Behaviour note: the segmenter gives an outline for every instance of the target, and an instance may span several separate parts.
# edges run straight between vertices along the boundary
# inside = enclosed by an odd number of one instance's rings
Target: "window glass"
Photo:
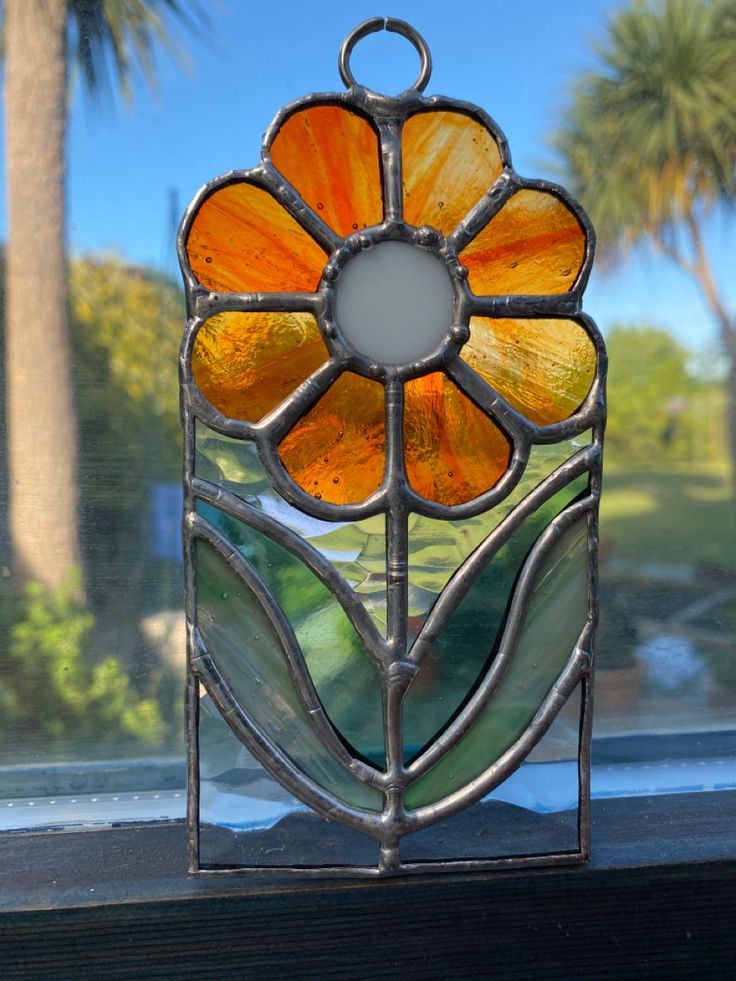
[[[276,9],[225,0],[186,22],[166,22],[178,59],[156,50],[157,93],[134,70],[126,105],[111,57],[98,64],[98,95],[84,95],[84,71],[73,64],[60,83],[71,86],[65,143],[50,141],[42,165],[58,196],[28,201],[18,175],[30,129],[61,123],[67,102],[40,90],[19,104],[17,53],[6,59],[3,165],[7,189],[0,217],[5,308],[0,354],[6,373],[0,412],[0,828],[181,816],[184,808],[183,720],[185,645],[180,534],[181,437],[178,410],[177,357],[185,315],[174,243],[179,216],[200,185],[220,173],[258,163],[261,134],[279,107],[306,93],[341,89],[334,58],[340,41],[371,9],[325,2],[317,13],[293,2]],[[601,619],[598,633],[593,794],[734,788],[736,773],[724,761],[736,729],[736,510],[729,417],[735,397],[726,337],[734,335],[732,270],[736,264],[736,232],[719,196],[704,191],[693,207],[698,239],[680,221],[626,249],[602,247],[583,305],[605,334],[609,352],[609,413],[600,536]],[[443,5],[410,1],[399,12],[428,38],[437,66],[428,92],[444,92],[485,107],[508,136],[518,173],[568,182],[558,135],[574,78],[601,67],[590,44],[605,41],[607,20],[628,7],[616,0],[522,5],[499,20],[476,0],[451,19]],[[242,793],[271,816],[300,810],[235,742],[216,716],[209,716],[204,807],[221,816]],[[414,55],[400,39],[378,35],[356,50],[353,66],[357,78],[390,93],[409,85]],[[198,449],[225,483],[268,500],[257,466],[242,468],[224,437]],[[360,569],[365,596],[382,595],[372,556],[355,551],[356,540],[373,549],[380,535],[354,528],[347,547],[333,534],[329,546],[346,568]],[[559,771],[534,792],[504,798],[540,813],[565,812],[576,793]],[[533,765],[560,763],[569,774],[578,735],[565,715],[539,750]],[[29,280],[22,249],[33,249],[33,234],[45,259],[43,274]],[[15,229],[30,219],[32,235],[15,247]],[[701,0],[692,16],[707,18],[718,3]],[[674,758],[684,763],[680,776],[662,767]],[[67,210],[59,211],[65,165]],[[71,61],[79,37],[71,25]],[[595,193],[623,193],[603,183]],[[39,56],[29,43],[24,59]]]

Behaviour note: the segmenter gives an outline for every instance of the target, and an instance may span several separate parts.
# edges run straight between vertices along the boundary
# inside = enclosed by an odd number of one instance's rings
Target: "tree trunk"
[[[678,252],[671,256],[686,272],[693,276],[703,295],[706,305],[716,321],[729,363],[727,382],[727,442],[730,459],[732,486],[734,490],[734,501],[736,505],[736,316],[730,314],[719,293],[712,269],[711,262],[706,250],[700,226],[692,213],[685,218],[694,254],[694,260],[690,261]]]
[[[67,276],[65,242],[65,138],[67,105],[66,50],[67,0],[5,0],[5,104],[8,214],[6,337],[7,413],[9,472],[9,525],[15,581],[39,580],[53,588],[63,581],[71,567],[79,564],[76,422],[71,384],[70,349],[67,322]]]

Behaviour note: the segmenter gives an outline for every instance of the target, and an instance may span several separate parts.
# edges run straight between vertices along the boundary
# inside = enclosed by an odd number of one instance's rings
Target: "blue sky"
[[[69,237],[73,252],[106,251],[175,271],[170,231],[170,190],[175,190],[181,211],[200,185],[220,172],[257,163],[261,136],[276,111],[285,103],[308,92],[343,89],[336,68],[337,51],[344,36],[360,21],[380,13],[407,19],[425,36],[432,50],[434,69],[426,94],[441,93],[477,102],[497,120],[509,139],[515,167],[526,176],[557,177],[547,141],[575,76],[592,63],[591,47],[602,37],[608,15],[622,4],[608,0],[528,0],[515,6],[495,0],[464,0],[453,5],[443,0],[393,0],[390,10],[377,10],[374,2],[255,3],[250,0],[210,0],[211,29],[201,41],[187,37],[187,66],[184,71],[164,55],[159,60],[161,86],[154,97],[138,84],[132,106],[96,104],[77,94],[73,100],[69,133]],[[716,333],[694,287],[680,273],[646,255],[638,255],[616,270],[593,273],[585,306],[605,330],[619,322],[652,323],[666,327],[694,348],[710,348]],[[354,71],[359,80],[382,91],[398,91],[414,79],[417,57],[403,39],[383,33],[361,43],[355,50]],[[722,284],[735,264],[736,237],[728,222],[718,221],[708,234]],[[5,234],[4,200],[0,217],[0,236]]]

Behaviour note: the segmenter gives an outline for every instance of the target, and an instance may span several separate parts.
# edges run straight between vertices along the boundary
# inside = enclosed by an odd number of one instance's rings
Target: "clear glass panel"
[[[292,553],[244,523],[201,501],[197,510],[227,537],[228,541],[238,548],[253,566],[270,589],[289,620],[301,649],[314,686],[328,716],[339,733],[358,753],[382,765],[384,764],[382,691],[380,678],[361,641],[342,607],[325,585]]]
[[[198,477],[216,484],[254,504],[258,500],[257,495],[262,494],[275,495],[260,459],[255,443],[251,441],[232,438],[216,432],[198,421],[195,425],[195,472]],[[297,515],[302,515],[295,509],[290,509]]]
[[[381,514],[369,519],[348,523],[338,523],[333,531],[328,531],[311,541],[331,561],[357,593],[371,617],[381,632],[385,632],[387,619],[386,606],[386,558],[385,517]]]
[[[383,800],[381,793],[360,782],[329,754],[313,728],[307,712],[300,700],[289,671],[285,655],[272,624],[252,592],[230,569],[208,543],[198,540],[196,546],[197,590],[197,620],[207,651],[245,713],[272,742],[289,756],[310,778],[347,804],[380,811]]]
[[[407,807],[416,808],[437,801],[476,778],[508,749],[521,736],[569,659],[585,624],[588,612],[587,573],[587,518],[582,518],[566,530],[550,550],[539,571],[529,598],[523,625],[505,674],[470,730],[423,776],[410,787],[406,796]]]
[[[378,136],[372,125],[364,118],[339,105],[315,105],[291,114],[281,126],[271,146],[271,160],[277,168],[297,190],[306,203],[338,234],[347,236],[361,228],[380,223],[383,217],[382,190]]]
[[[590,444],[590,433],[585,433],[573,439],[555,444],[545,444],[532,447],[528,463],[518,484],[503,501],[490,511],[472,518],[447,521],[413,515],[410,523],[411,543],[409,558],[410,614],[413,619],[413,628],[417,630],[434,601],[457,567],[520,502],[533,489],[576,452]]]
[[[203,865],[212,867],[376,864],[378,844],[362,834],[318,817],[270,776],[231,731],[208,696],[201,689],[199,739],[200,743],[199,764],[201,783],[200,812],[200,860]]]
[[[286,503],[273,489],[263,468],[254,444],[217,434],[198,423],[196,430],[197,457],[196,462],[196,475],[219,485],[246,500],[305,538],[321,552],[356,591],[376,624],[383,630],[386,624],[385,541],[385,518],[381,515],[366,520],[350,522],[327,522],[312,518]]]

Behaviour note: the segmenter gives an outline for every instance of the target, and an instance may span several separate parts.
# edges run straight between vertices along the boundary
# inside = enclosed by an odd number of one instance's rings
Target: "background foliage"
[[[733,401],[732,317],[712,276],[701,232],[706,215],[733,204],[736,119],[735,3],[731,0],[663,0],[633,4],[613,20],[596,69],[579,79],[557,140],[572,185],[602,233],[603,259],[611,262],[635,241],[646,240],[698,283],[720,328],[721,348],[709,362],[695,356],[665,329],[645,323],[621,324],[609,331],[609,415],[602,535],[604,605],[600,666],[632,666],[643,620],[667,621],[688,603],[732,581],[736,570],[727,409]],[[180,660],[168,660],[142,631],[142,620],[181,611],[181,569],[177,560],[154,555],[152,494],[157,484],[179,485],[181,444],[177,400],[177,352],[184,318],[179,286],[160,274],[109,255],[76,259],[69,264],[69,326],[79,442],[77,479],[82,565],[59,590],[48,592],[36,582],[14,593],[7,555],[7,531],[0,520],[0,637],[0,731],[16,760],[21,741],[29,752],[77,753],[77,745],[98,754],[178,748],[182,644],[170,645]],[[93,3],[69,3],[75,23],[72,48],[90,83],[104,84],[105,73],[118,73],[124,89],[137,44],[138,68],[149,71],[154,44],[163,39],[160,17],[197,8],[183,3]],[[365,595],[382,563],[380,535],[367,534],[353,573]],[[704,644],[717,683],[736,688],[736,662]],[[702,621],[701,630],[733,629],[733,599],[727,599]],[[458,555],[433,553],[428,590],[456,563]],[[0,468],[0,505],[8,498],[4,464]],[[330,532],[331,549],[357,546]],[[672,575],[693,574],[693,583],[672,585]],[[289,570],[274,572],[289,594]],[[125,30],[115,18],[122,12],[132,17]],[[217,466],[228,476],[227,447]],[[642,572],[643,556],[661,568]],[[0,460],[5,461],[4,430],[0,424]],[[87,34],[94,47],[76,50]],[[260,494],[257,476],[247,491]],[[437,549],[429,530],[427,549]]]
[[[81,570],[71,570],[68,582],[54,592],[34,581],[18,592],[6,572],[0,580],[0,636],[4,637],[0,667],[0,738],[6,736],[7,751],[17,760],[20,733],[25,754],[39,747],[52,755],[63,755],[78,743],[94,744],[97,754],[160,750],[179,745],[179,667],[162,658],[141,633],[139,617],[182,604],[179,565],[151,553],[152,518],[151,493],[155,483],[175,483],[179,480],[181,445],[178,415],[177,360],[184,310],[179,286],[159,274],[108,256],[76,260],[70,267],[70,325],[79,431],[78,479],[86,600],[82,598]]]

